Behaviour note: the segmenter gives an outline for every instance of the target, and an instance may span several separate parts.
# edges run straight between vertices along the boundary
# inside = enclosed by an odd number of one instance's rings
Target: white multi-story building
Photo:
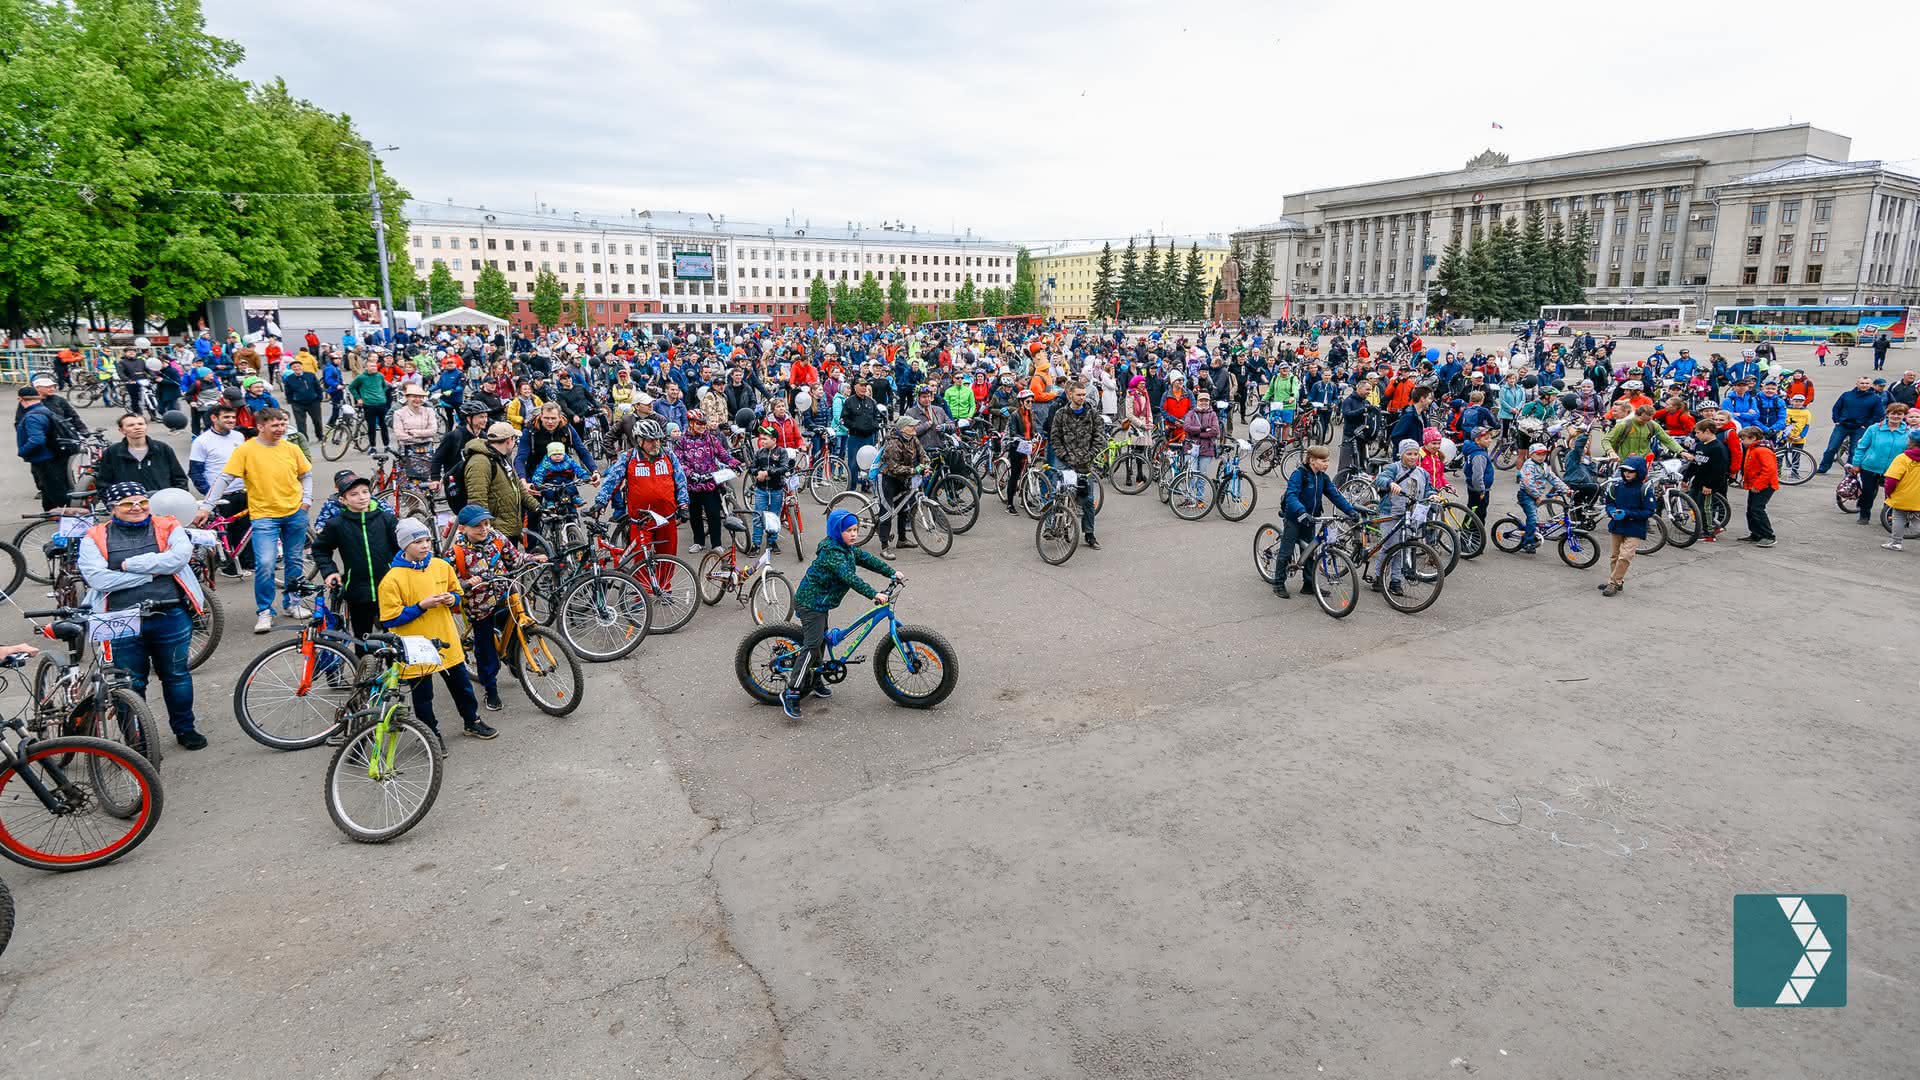
[[[978,291],[1013,286],[1017,247],[972,236],[936,234],[891,225],[818,227],[805,220],[774,225],[728,221],[724,215],[674,211],[637,211],[602,219],[555,211],[519,212],[409,202],[406,249],[418,277],[425,282],[435,262],[444,262],[466,296],[471,297],[478,273],[487,264],[502,270],[518,302],[515,323],[531,325],[530,299],[539,272],[554,272],[570,305],[584,304],[586,321],[594,325],[636,324],[701,329],[720,324],[806,322],[808,291],[816,278],[857,288],[869,273],[884,287],[900,272],[910,305],[923,309],[950,300],[969,276]]]

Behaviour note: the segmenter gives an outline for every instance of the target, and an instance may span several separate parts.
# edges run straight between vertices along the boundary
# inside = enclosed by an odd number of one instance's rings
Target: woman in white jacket
[[[403,450],[425,443],[430,446],[438,441],[440,434],[440,419],[437,413],[426,406],[427,391],[419,383],[407,383],[402,390],[404,405],[392,413],[390,419],[393,442]]]

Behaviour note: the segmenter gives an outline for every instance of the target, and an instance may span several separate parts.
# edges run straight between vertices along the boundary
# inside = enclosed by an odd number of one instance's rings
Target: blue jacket
[[[1696,371],[1698,367],[1697,359],[1689,355],[1675,360],[1668,371],[1674,378],[1690,378]]]
[[[295,404],[316,403],[321,400],[322,392],[318,377],[302,370],[296,370],[286,375],[283,380],[283,385],[288,401]]]
[[[1908,430],[1903,426],[1893,426],[1886,423],[1877,423],[1859,433],[1850,462],[1865,471],[1877,474],[1884,474],[1894,458],[1904,451],[1908,444]]]
[[[1761,376],[1759,365],[1757,361],[1749,361],[1744,359],[1731,365],[1728,371],[1729,381],[1738,382],[1744,379],[1752,379],[1757,382]]]
[[[1847,390],[1835,399],[1831,412],[1832,423],[1849,428],[1861,429],[1878,422],[1885,417],[1886,396],[1872,390],[1861,391],[1856,388]]]
[[[1754,398],[1755,422],[1766,430],[1777,433],[1785,430],[1787,401],[1777,394],[1770,398],[1763,394]]]
[[[1503,419],[1511,419],[1517,416],[1519,410],[1527,403],[1529,392],[1517,383],[1502,384],[1498,397],[1498,416]]]
[[[343,376],[338,366],[329,360],[321,369],[320,377],[329,396],[335,395],[341,392],[344,387]]]
[[[1611,487],[1607,502],[1609,520],[1608,531],[1614,534],[1643,539],[1648,535],[1648,520],[1656,512],[1657,506],[1649,493],[1643,472],[1639,482],[1630,483],[1623,480]]]
[[[1461,418],[1461,427],[1464,434],[1470,439],[1478,428],[1494,425],[1495,421],[1493,414],[1483,405],[1469,407],[1463,410]]]
[[[1296,521],[1322,514],[1322,499],[1330,499],[1338,509],[1349,515],[1357,515],[1358,511],[1340,494],[1329,473],[1317,472],[1303,462],[1289,477],[1283,503],[1283,516]]]
[[[1469,442],[1464,449],[1463,468],[1466,485],[1470,492],[1478,493],[1491,490],[1495,477],[1495,467],[1491,455],[1477,443]]]
[[[52,426],[56,419],[44,403],[36,403],[24,411],[16,428],[16,441],[18,456],[29,464],[50,460],[54,455],[52,444]]]
[[[1743,393],[1735,391],[1724,395],[1721,404],[1723,409],[1733,416],[1744,426],[1757,421],[1759,413],[1757,395]]]

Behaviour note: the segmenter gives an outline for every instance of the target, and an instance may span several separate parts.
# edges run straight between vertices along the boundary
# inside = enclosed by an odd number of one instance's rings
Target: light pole
[[[377,259],[382,292],[383,317],[387,335],[386,343],[390,348],[395,342],[394,318],[387,250],[385,244],[385,230],[382,201],[377,184],[375,149],[369,140],[342,141],[340,145],[364,148],[369,163],[369,192],[374,230],[376,235]],[[379,149],[383,153],[398,150],[397,146],[390,145]]]

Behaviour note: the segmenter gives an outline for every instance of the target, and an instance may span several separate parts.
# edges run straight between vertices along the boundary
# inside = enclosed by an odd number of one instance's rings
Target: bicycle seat
[[[729,533],[743,533],[747,531],[747,527],[735,517],[729,516],[723,518],[722,525]]]
[[[55,620],[45,629],[48,636],[56,640],[69,643],[84,640],[86,635],[86,627],[83,623],[65,620]]]

